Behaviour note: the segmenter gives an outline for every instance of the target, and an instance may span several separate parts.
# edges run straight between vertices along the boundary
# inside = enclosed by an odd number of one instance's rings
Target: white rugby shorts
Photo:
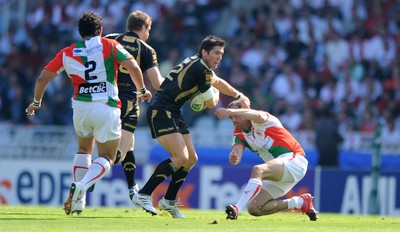
[[[120,118],[121,110],[115,107],[111,107],[101,102],[88,102],[72,100],[73,116],[73,122],[76,133],[80,136],[86,138],[94,136],[95,140],[101,143],[113,140],[119,139],[121,136],[121,123]]]
[[[306,158],[301,155],[297,155],[293,158],[293,153],[287,153],[281,155],[276,158],[282,161],[284,165],[284,174],[282,180],[278,181],[279,182],[268,180],[263,180],[262,188],[269,193],[275,199],[283,196],[289,192],[305,175],[307,171],[308,162]]]

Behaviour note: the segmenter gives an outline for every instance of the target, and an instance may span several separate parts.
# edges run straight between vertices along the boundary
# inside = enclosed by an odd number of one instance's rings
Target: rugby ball
[[[190,98],[189,102],[190,106],[193,111],[198,112],[205,110],[207,107],[205,103],[200,96],[201,92],[199,91],[198,91]],[[216,97],[219,101],[219,93],[218,89],[217,89],[212,86],[211,86],[214,100]]]

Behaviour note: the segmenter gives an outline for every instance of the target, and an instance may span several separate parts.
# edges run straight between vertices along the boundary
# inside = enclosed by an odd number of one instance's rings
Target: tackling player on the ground
[[[230,117],[234,126],[234,137],[231,151],[229,155],[229,160],[231,164],[236,165],[240,163],[243,152],[246,147],[261,157],[265,163],[253,166],[251,177],[246,186],[241,197],[237,203],[226,207],[227,219],[237,219],[243,208],[248,204],[248,211],[250,215],[257,216],[272,214],[283,210],[292,209],[301,209],[303,213],[307,214],[312,221],[317,220],[316,211],[313,206],[311,194],[307,193],[287,199],[281,200],[276,200],[289,192],[306,174],[308,162],[305,157],[305,153],[301,146],[293,137],[282,125],[278,118],[264,111],[252,110],[249,106],[238,101],[234,101],[229,104],[227,108],[218,108],[215,113],[219,119]]]
[[[134,194],[139,189],[135,179],[136,164],[134,152],[135,139],[134,134],[138,121],[140,111],[136,94],[137,90],[135,85],[132,81],[127,70],[123,66],[119,66],[118,81],[119,97],[122,103],[121,111],[122,129],[122,133],[115,164],[121,162],[125,174],[131,201]],[[154,89],[158,90],[163,80],[158,68],[157,55],[155,50],[145,42],[149,38],[149,34],[151,29],[152,21],[151,17],[147,14],[139,10],[133,12],[127,17],[126,33],[115,33],[106,35],[105,37],[117,40],[124,48],[134,56],[143,73],[145,73]]]
[[[156,93],[154,99],[151,103],[146,115],[151,131],[153,138],[157,138],[158,142],[165,148],[171,157],[159,163],[159,164],[150,178],[140,191],[134,196],[133,201],[139,204],[144,209],[154,215],[158,214],[152,204],[151,194],[157,186],[170,176],[172,177],[165,195],[158,203],[159,209],[168,211],[175,218],[184,218],[177,207],[176,199],[179,189],[184,182],[188,174],[198,159],[188,127],[184,120],[181,111],[183,104],[190,99],[192,95],[199,91],[208,108],[214,108],[218,102],[218,96],[214,96],[211,85],[219,90],[223,94],[242,100],[247,100],[249,99],[239,92],[222,79],[216,76],[212,70],[216,69],[224,53],[225,41],[215,36],[208,36],[202,40],[198,54],[187,58],[173,69],[169,73]]]

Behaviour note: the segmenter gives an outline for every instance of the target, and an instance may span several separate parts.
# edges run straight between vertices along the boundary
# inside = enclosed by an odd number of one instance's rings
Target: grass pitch
[[[229,232],[236,231],[285,231],[308,232],[319,231],[328,232],[332,231],[343,232],[400,231],[400,217],[394,217],[329,214],[319,214],[319,221],[309,221],[308,217],[297,212],[284,212],[262,217],[253,217],[246,213],[241,214],[238,220],[226,220],[224,211],[220,210],[206,210],[182,209],[182,213],[186,216],[186,219],[173,219],[167,214],[162,213],[156,216],[152,216],[144,211],[136,209],[124,208],[101,208],[87,207],[82,215],[66,215],[61,207],[35,206],[23,206],[13,207],[0,205],[0,230],[5,232],[14,231],[44,232],[47,231],[86,231],[133,231],[137,232],[141,231],[150,232],[155,231],[159,232],[174,231],[225,231]]]

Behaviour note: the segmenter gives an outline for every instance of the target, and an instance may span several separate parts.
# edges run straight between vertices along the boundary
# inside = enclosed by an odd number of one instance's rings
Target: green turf
[[[152,216],[141,210],[137,210],[124,208],[99,208],[87,207],[82,215],[65,215],[64,211],[59,207],[35,206],[24,206],[18,207],[0,206],[0,231],[4,232],[13,231],[35,231],[39,232],[52,231],[132,231],[136,232],[141,231],[149,232],[154,231],[160,232],[173,231],[270,231],[323,232],[336,231],[341,232],[400,231],[400,217],[394,217],[349,215],[331,214],[319,214],[319,221],[309,221],[307,216],[301,214],[296,212],[284,212],[262,217],[253,217],[245,213],[239,216],[239,220],[226,220],[223,210],[204,210],[182,209],[182,213],[186,216],[186,219],[173,219],[167,215],[162,214],[156,216]]]

